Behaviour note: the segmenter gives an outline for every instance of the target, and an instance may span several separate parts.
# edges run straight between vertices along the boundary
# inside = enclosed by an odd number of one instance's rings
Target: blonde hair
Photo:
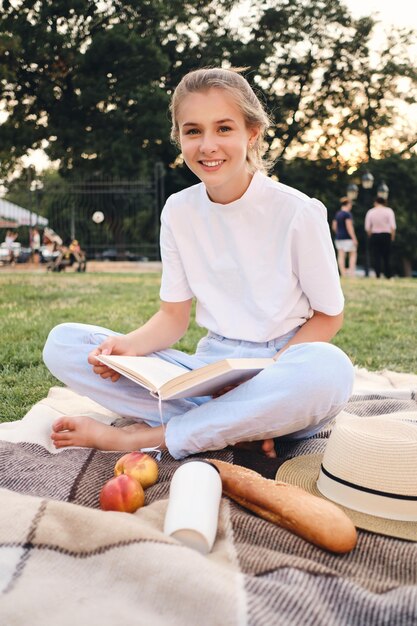
[[[171,138],[179,147],[178,110],[184,98],[189,94],[195,92],[207,91],[212,88],[222,89],[230,93],[242,113],[248,129],[256,128],[260,130],[258,137],[248,149],[247,160],[250,172],[260,171],[267,173],[271,163],[264,157],[267,147],[264,137],[266,132],[270,125],[270,119],[257,96],[247,81],[240,73],[247,68],[204,68],[189,72],[182,79],[176,88],[171,99],[170,109],[172,121]]]

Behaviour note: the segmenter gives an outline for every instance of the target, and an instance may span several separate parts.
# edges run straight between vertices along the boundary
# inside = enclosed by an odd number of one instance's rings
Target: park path
[[[141,262],[93,261],[87,262],[87,273],[115,273],[119,272],[155,273],[160,272],[162,268],[161,262],[157,261]],[[13,266],[0,266],[0,276],[5,273],[9,274],[22,273],[46,273],[46,265],[43,264],[36,266],[30,263],[24,263]],[[66,272],[73,272],[72,268],[67,268]]]

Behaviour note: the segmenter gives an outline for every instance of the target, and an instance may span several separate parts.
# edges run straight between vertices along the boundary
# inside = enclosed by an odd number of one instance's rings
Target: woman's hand
[[[120,374],[98,360],[96,356],[103,355],[111,355],[136,356],[136,352],[132,348],[130,339],[125,336],[113,336],[108,338],[96,348],[89,353],[88,361],[93,367],[93,371],[104,379],[110,378],[112,382],[116,382],[120,378]]]

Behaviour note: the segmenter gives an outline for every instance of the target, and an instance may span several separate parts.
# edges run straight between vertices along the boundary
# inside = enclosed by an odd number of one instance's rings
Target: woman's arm
[[[142,326],[136,330],[126,335],[126,339],[128,340],[138,356],[146,355],[152,352],[168,348],[182,337],[188,329],[192,303],[192,299],[181,302],[161,302],[159,311],[155,314]]]
[[[111,378],[114,382],[121,376],[97,360],[97,356],[101,354],[110,354],[130,356],[144,356],[153,352],[168,348],[184,335],[189,325],[192,303],[192,299],[181,302],[161,302],[159,310],[141,327],[125,335],[109,337],[89,354],[88,361],[93,366],[94,372],[105,378]]]
[[[292,345],[309,342],[328,342],[335,336],[342,326],[343,322],[343,312],[335,316],[330,316],[315,310],[313,315],[274,357],[276,361],[284,351]]]
[[[354,227],[353,222],[351,219],[347,219],[346,222],[346,229],[351,238],[357,247],[357,238],[356,236]]]

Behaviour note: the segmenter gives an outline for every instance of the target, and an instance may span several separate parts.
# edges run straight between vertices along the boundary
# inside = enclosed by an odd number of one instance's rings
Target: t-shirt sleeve
[[[340,282],[335,253],[327,220],[327,213],[323,204],[317,200],[313,199],[308,203],[296,218],[292,242],[292,256],[294,272],[298,279],[302,290],[308,298],[311,308],[329,315],[337,315],[343,311],[344,305],[344,298]]]
[[[170,223],[170,206],[168,200],[161,214],[160,246],[162,263],[162,275],[160,291],[160,296],[161,300],[169,302],[179,302],[189,300],[194,295],[189,286],[181,258]]]

